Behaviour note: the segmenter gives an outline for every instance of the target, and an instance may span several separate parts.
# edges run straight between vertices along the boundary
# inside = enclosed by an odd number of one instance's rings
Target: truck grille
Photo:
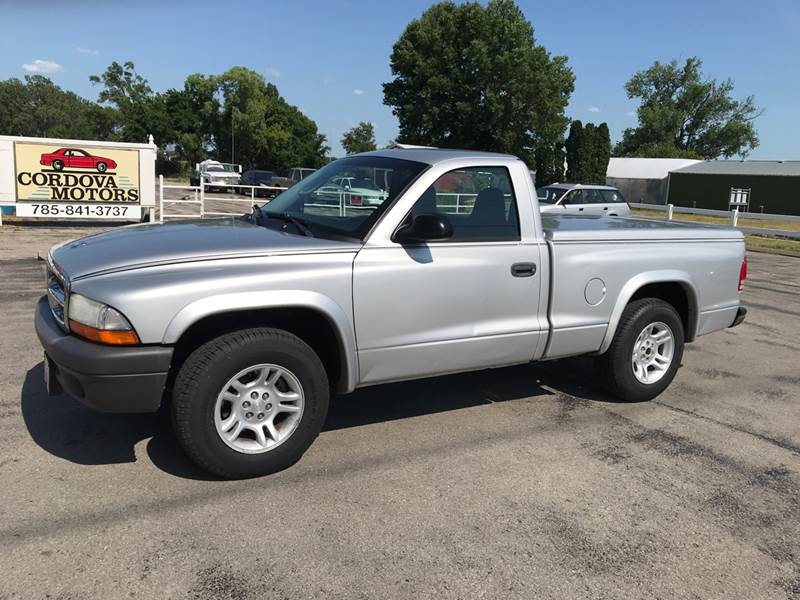
[[[58,270],[54,263],[48,263],[46,279],[48,301],[52,314],[64,330],[67,330],[66,322],[67,288],[66,280]]]

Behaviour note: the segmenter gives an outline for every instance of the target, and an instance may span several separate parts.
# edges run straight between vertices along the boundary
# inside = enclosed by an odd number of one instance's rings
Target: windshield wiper
[[[266,214],[270,217],[276,218],[288,222],[292,224],[307,237],[315,237],[313,233],[302,220],[298,219],[287,212],[281,213],[275,213],[267,212]]]

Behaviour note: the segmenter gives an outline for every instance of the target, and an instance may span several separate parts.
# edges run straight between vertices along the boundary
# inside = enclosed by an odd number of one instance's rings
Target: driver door
[[[544,330],[538,316],[540,285],[540,246],[521,242],[517,204],[506,167],[464,168],[444,175],[417,200],[408,218],[418,214],[440,214],[451,222],[454,236],[445,240],[402,244],[393,242],[386,246],[365,246],[355,258],[353,273],[353,301],[361,383],[375,383],[531,361]],[[474,186],[463,185],[465,177],[470,178]]]

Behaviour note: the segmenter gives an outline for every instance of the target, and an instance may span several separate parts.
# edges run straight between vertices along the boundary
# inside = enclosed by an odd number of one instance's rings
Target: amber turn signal
[[[135,331],[131,330],[103,330],[80,323],[71,319],[69,321],[69,327],[72,332],[88,340],[103,344],[112,345],[135,345],[141,343]]]

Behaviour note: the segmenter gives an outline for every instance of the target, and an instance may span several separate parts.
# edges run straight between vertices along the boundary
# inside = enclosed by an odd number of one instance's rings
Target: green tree
[[[717,158],[746,155],[759,144],[753,121],[762,114],[751,95],[739,101],[732,97],[733,83],[729,78],[721,82],[703,77],[701,59],[692,56],[681,66],[675,59],[666,64],[656,61],[650,68],[636,72],[626,84],[625,89],[629,98],[639,98],[638,127],[625,130],[623,138],[614,151],[617,156]]]
[[[344,133],[341,140],[341,144],[347,154],[353,154],[372,151],[377,149],[374,132],[374,125],[370,122],[360,122],[358,125],[353,127]]]
[[[565,150],[567,165],[566,178],[568,182],[581,182],[583,179],[583,167],[580,150],[584,134],[583,125],[580,120],[576,120],[571,123],[568,136],[565,143]]]
[[[181,90],[171,89],[164,93],[165,112],[170,118],[170,130],[166,139],[155,140],[165,149],[170,148],[171,160],[174,164],[173,169],[188,173],[196,163],[208,158],[213,150],[213,128],[221,105],[216,96],[216,80],[198,74],[191,74],[186,79]]]
[[[580,180],[576,183],[591,183],[594,176],[594,166],[593,161],[594,143],[596,135],[596,125],[593,123],[586,123],[583,128],[583,132],[578,149],[580,168],[579,166]]]
[[[122,64],[115,61],[100,75],[92,75],[88,78],[94,84],[103,86],[98,95],[99,105],[112,108],[116,117],[112,134],[113,139],[131,142],[145,142],[151,134],[158,140],[164,140],[170,127],[170,119],[166,112],[162,96],[155,94],[145,79],[136,72],[134,63],[127,61]]]
[[[598,125],[589,122],[584,126],[581,121],[577,120],[572,122],[568,136],[565,144],[568,167],[567,172],[567,181],[579,183],[605,184],[608,164],[611,154],[610,132],[606,123]]]
[[[610,132],[607,124],[604,122],[596,127],[592,154],[593,160],[593,174],[591,182],[597,184],[605,185],[608,166],[612,151]]]
[[[52,137],[98,139],[107,139],[112,127],[112,119],[108,110],[103,109],[95,104],[57,86],[49,79],[40,75],[27,76],[22,80],[16,78],[0,81],[0,134],[39,137]]]
[[[535,42],[533,28],[512,0],[490,0],[485,8],[476,2],[458,4],[448,1],[435,4],[410,23],[393,47],[391,58],[392,81],[384,84],[384,101],[399,119],[401,143],[488,150],[513,153],[536,167],[538,181],[553,181],[563,175],[563,137],[569,121],[563,114],[574,85],[574,77],[564,57],[551,57],[546,50]]]
[[[212,143],[215,156],[220,160],[242,163],[247,168],[267,168],[282,172],[298,166],[316,168],[323,165],[329,148],[324,135],[319,133],[316,123],[284,99],[273,84],[268,82],[257,72],[241,67],[234,67],[214,79],[215,85],[222,102],[217,113],[211,117],[210,129],[214,132]],[[231,131],[234,139],[233,157],[231,153]]]
[[[101,86],[96,103],[60,89],[44,76],[27,76],[24,81],[18,79],[0,80],[0,134],[143,142],[152,134],[159,145],[157,167],[161,173],[188,172],[196,162],[208,158],[241,163],[246,167],[270,168],[283,173],[296,166],[316,168],[326,163],[329,150],[324,135],[319,133],[316,123],[280,96],[276,87],[254,71],[236,66],[221,75],[194,74],[187,77],[182,89],[171,89],[162,93],[154,92],[145,78],[137,73],[132,62],[119,63],[115,61],[100,75],[90,76],[91,82]]]

